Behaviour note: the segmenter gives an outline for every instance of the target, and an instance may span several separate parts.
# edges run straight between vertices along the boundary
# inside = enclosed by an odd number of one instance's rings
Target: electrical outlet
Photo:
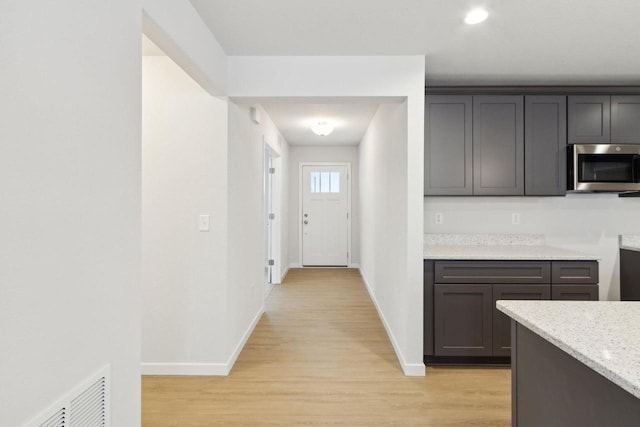
[[[518,213],[512,213],[512,224],[515,225],[519,225],[520,223],[520,214]]]
[[[443,214],[441,213],[435,213],[435,224],[439,225],[443,224]]]

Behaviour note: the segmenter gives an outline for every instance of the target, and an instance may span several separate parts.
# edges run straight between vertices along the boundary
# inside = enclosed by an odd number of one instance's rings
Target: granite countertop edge
[[[550,332],[538,326],[535,322],[519,313],[505,306],[504,302],[509,303],[509,301],[497,301],[496,308],[535,333],[562,350],[622,388],[634,396],[640,399],[640,384],[637,384],[620,374],[610,369],[599,361],[568,344],[555,336]]]

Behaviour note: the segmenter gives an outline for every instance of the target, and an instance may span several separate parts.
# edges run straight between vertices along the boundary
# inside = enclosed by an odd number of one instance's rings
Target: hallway
[[[296,269],[290,271],[282,285],[275,286],[267,300],[264,314],[229,377],[143,377],[142,396],[143,426],[275,425],[325,425],[506,426],[510,425],[510,373],[509,369],[428,368],[426,377],[404,377],[390,342],[357,269]]]

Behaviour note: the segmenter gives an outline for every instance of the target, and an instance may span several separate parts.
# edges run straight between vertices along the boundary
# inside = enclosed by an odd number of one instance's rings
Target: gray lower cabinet
[[[510,356],[511,352],[511,319],[503,313],[495,309],[496,301],[501,300],[547,300],[551,299],[551,286],[548,284],[538,284],[508,285],[493,285],[492,289],[493,293],[493,300],[492,307],[494,307],[493,324],[493,356]]]
[[[435,362],[451,357],[509,357],[511,348],[510,319],[495,308],[495,301],[502,299],[533,300],[598,300],[598,261],[468,260],[424,260],[424,355]]]
[[[472,96],[426,96],[425,108],[424,195],[471,195],[473,190],[472,171]]]
[[[524,195],[524,96],[473,96],[473,195]]]
[[[640,251],[625,249],[620,249],[620,299],[623,301],[640,301]]]
[[[538,196],[560,196],[566,194],[567,181],[566,174],[566,148],[567,144],[566,123],[566,96],[525,96],[525,130],[524,147],[525,195]]]
[[[568,144],[601,144],[610,142],[610,107],[611,97],[607,95],[577,95],[568,97]]]
[[[434,289],[434,300],[435,356],[490,356],[492,352],[492,325],[493,311],[492,286],[480,284],[435,284]]]

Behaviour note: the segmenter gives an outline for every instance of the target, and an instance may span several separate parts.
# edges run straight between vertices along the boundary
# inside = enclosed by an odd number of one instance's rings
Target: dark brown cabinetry
[[[511,348],[511,319],[503,313],[495,308],[497,300],[547,300],[551,299],[551,286],[548,284],[528,284],[524,285],[493,285],[493,300],[492,304],[493,312],[493,356],[510,356]]]
[[[425,110],[424,195],[475,195],[479,196],[500,195],[528,195],[543,196],[564,195],[566,191],[566,96],[526,96],[430,95],[426,97]]]
[[[625,249],[620,249],[620,299],[624,301],[640,301],[640,251]]]
[[[603,143],[622,144],[635,144],[640,143],[640,96],[628,95],[578,95],[569,97],[568,106],[568,143],[573,144],[599,144]]]
[[[424,195],[471,195],[473,190],[472,157],[472,96],[427,96],[425,106],[425,122]]]
[[[610,142],[610,96],[602,95],[576,95],[568,97],[568,142],[571,144],[598,144]]]
[[[473,96],[473,195],[524,195],[524,104],[522,96]]]
[[[567,183],[566,168],[566,143],[567,139],[566,128],[566,96],[525,96],[525,136],[524,147],[525,195],[538,196],[544,196],[565,195]]]
[[[596,261],[535,261],[491,260],[465,261],[445,260],[439,261],[424,260],[424,355],[433,359],[489,357],[496,358],[510,356],[510,319],[495,308],[495,301],[503,299],[538,300],[559,299],[598,300],[598,265]]]
[[[435,284],[434,289],[435,356],[490,356],[492,352],[492,320],[493,316],[492,297],[492,286],[479,284]]]
[[[633,96],[628,95],[624,96],[611,96],[611,142],[614,144],[636,144],[640,143],[640,96]]]

